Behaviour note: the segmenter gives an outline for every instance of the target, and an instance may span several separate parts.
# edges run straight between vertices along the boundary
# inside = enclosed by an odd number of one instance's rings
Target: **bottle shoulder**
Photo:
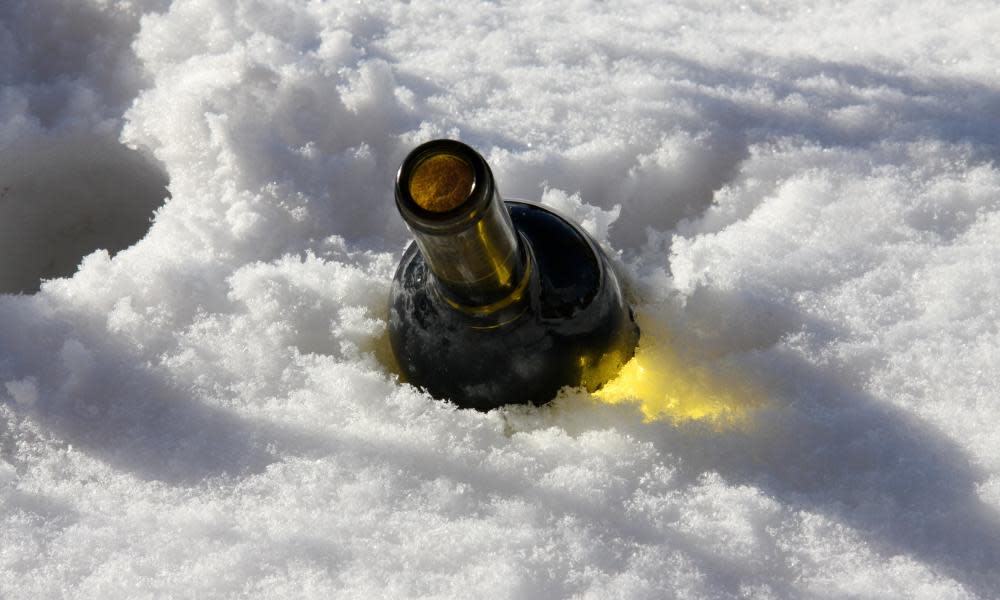
[[[545,207],[522,200],[509,200],[505,202],[514,225],[530,258],[531,268],[529,291],[530,311],[516,310],[497,315],[493,318],[469,316],[470,324],[481,322],[488,328],[503,323],[508,324],[514,321],[513,317],[530,312],[537,319],[551,325],[571,319],[594,304],[607,280],[609,266],[603,253],[587,234],[561,216]],[[433,276],[425,264],[417,246],[413,242],[404,254],[395,277],[396,287],[412,291],[421,289],[432,299],[435,294]]]
[[[544,207],[521,201],[508,201],[507,205],[514,225],[529,248],[537,276],[538,316],[546,320],[571,318],[578,312],[587,308],[595,299],[603,282],[605,265],[600,252],[586,234],[557,214]]]

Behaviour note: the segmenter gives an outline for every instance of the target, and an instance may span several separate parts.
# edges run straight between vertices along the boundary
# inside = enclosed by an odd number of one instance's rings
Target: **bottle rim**
[[[453,139],[438,139],[421,144],[409,153],[402,163],[397,173],[395,184],[395,199],[398,210],[408,225],[422,232],[435,235],[445,235],[463,230],[475,224],[486,211],[495,194],[493,177],[488,165],[481,155],[468,145]],[[410,191],[410,181],[416,167],[435,154],[445,154],[458,157],[469,165],[473,174],[473,182],[468,197],[454,208],[441,212],[434,212],[421,207],[414,199]]]

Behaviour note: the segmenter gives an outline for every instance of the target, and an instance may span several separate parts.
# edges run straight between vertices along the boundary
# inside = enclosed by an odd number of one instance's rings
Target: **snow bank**
[[[866,2],[649,5],[629,2],[514,4],[256,2],[229,0],[22,0],[0,6],[0,282],[7,291],[28,290],[84,256],[72,277],[48,280],[35,295],[0,294],[0,594],[10,598],[260,597],[723,598],[848,597],[897,598],[991,598],[1000,594],[1000,466],[997,300],[1000,296],[1000,88],[996,66],[1000,9],[990,3],[901,7]],[[398,381],[385,346],[388,284],[407,237],[390,199],[391,177],[408,148],[439,135],[460,137],[485,153],[505,194],[543,200],[577,217],[617,255],[645,331],[639,358],[598,397],[570,389],[549,407],[476,413],[455,410]]]

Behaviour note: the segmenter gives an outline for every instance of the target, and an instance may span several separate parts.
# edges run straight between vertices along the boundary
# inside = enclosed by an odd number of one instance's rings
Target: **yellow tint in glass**
[[[414,169],[409,181],[409,192],[416,204],[425,210],[437,213],[447,212],[458,207],[469,197],[475,180],[472,168],[465,160],[450,154],[435,154],[421,161]]]

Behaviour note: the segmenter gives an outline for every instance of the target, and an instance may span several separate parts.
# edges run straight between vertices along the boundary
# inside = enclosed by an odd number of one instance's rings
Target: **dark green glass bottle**
[[[544,207],[524,201],[503,202],[486,161],[470,147],[454,140],[435,140],[419,146],[405,158],[395,180],[396,205],[415,238],[400,262],[391,290],[389,332],[393,352],[407,381],[461,407],[488,410],[510,403],[548,403],[563,386],[583,386],[593,391],[609,380],[632,355],[640,334],[608,259],[591,237],[574,224]]]

